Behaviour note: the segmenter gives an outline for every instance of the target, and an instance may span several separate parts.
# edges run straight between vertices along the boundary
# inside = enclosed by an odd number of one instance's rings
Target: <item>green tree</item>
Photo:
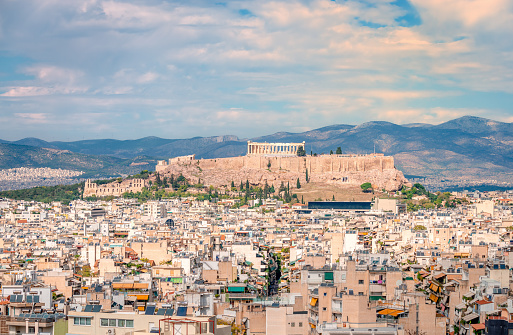
[[[337,147],[336,152],[337,155],[341,155],[342,153],[341,147]]]
[[[271,167],[271,162],[272,161],[268,160],[267,168],[270,169]]]
[[[303,146],[299,146],[297,150],[297,156],[301,157],[306,156],[306,152]]]
[[[297,186],[296,184],[297,189],[300,189],[301,187],[300,181],[298,177],[297,179]]]
[[[231,188],[234,188],[235,187],[234,182],[235,181],[231,181]]]
[[[372,191],[372,184],[369,182],[367,182],[360,185],[360,186],[363,192],[368,192]]]
[[[330,155],[333,155],[333,150],[330,150]]]
[[[306,169],[305,177],[307,184],[309,182],[309,178],[308,169]]]

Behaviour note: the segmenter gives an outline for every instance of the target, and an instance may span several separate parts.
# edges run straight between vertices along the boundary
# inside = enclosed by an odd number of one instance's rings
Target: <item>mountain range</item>
[[[513,185],[513,124],[471,116],[466,116],[436,125],[418,123],[402,125],[380,121],[367,122],[359,125],[338,124],[300,133],[281,132],[250,139],[257,142],[306,142],[306,153],[328,154],[340,146],[343,153],[362,154],[376,152],[394,156],[397,167],[407,176],[423,179],[437,188],[435,184],[451,182],[455,185],[469,185],[493,183],[506,186]],[[114,171],[117,166],[125,167],[122,174],[135,162],[145,162],[153,164],[156,159],[165,159],[183,155],[196,154],[196,158],[210,158],[246,155],[247,140],[231,135],[224,136],[198,137],[187,139],[167,139],[156,137],[147,137],[135,140],[123,140],[103,139],[68,142],[55,141],[49,142],[35,138],[26,138],[16,141],[0,140],[0,169],[21,166],[32,166],[50,164],[68,169],[76,169],[81,165],[88,165],[88,171]],[[11,152],[11,159],[5,159],[6,150]],[[54,160],[58,152],[61,160]],[[21,159],[28,152],[32,153]]]

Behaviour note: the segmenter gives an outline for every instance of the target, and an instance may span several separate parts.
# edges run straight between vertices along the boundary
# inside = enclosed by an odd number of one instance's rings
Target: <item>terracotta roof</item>
[[[493,303],[492,301],[483,300],[479,300],[475,302],[477,303],[475,304],[481,305]]]

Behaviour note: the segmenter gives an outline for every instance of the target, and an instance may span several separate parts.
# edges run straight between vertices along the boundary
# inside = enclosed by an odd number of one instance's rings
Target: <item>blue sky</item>
[[[282,131],[298,132],[334,124],[358,124],[368,121],[383,120],[401,124],[418,122],[439,123],[465,115],[474,115],[507,122],[513,121],[513,2],[509,0],[404,0],[230,1],[218,2],[206,0],[172,1],[145,0],[117,1],[4,0],[0,2],[0,139],[13,140],[31,136],[51,140],[76,140],[94,138],[130,139],[151,136],[178,138],[231,134],[246,138]]]

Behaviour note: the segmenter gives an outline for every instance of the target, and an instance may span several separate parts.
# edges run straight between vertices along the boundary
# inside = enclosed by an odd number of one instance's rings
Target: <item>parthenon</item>
[[[248,145],[247,154],[250,155],[297,155],[297,150],[301,147],[305,150],[305,142],[299,143],[260,143],[248,141]]]

